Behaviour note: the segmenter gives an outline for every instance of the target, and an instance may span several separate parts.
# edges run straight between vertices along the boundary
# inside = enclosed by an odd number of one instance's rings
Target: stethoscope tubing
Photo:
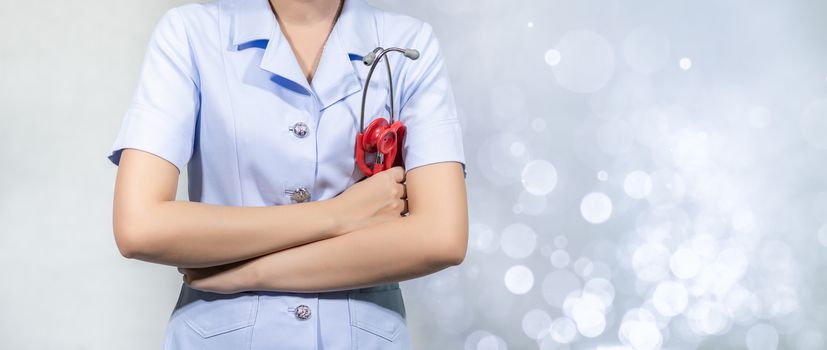
[[[390,101],[390,124],[393,124],[394,120],[394,112],[395,110],[394,103],[393,80],[389,60],[383,57],[388,53],[392,51],[396,51],[404,54],[406,50],[396,47],[392,47],[390,48],[382,49],[382,51],[376,55],[376,57],[372,63],[365,80],[362,97],[361,106],[361,111],[359,133],[364,132],[364,120],[366,99],[368,87],[371,77],[377,65],[376,63],[384,58],[386,65],[388,74]]]

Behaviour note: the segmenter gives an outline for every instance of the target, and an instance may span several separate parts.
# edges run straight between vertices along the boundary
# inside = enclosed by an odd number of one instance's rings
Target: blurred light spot
[[[507,350],[507,345],[501,337],[491,334],[482,338],[477,345],[476,350]]]
[[[599,181],[606,181],[608,178],[608,173],[605,171],[602,170],[597,173],[597,177]]]
[[[589,294],[598,298],[603,306],[604,309],[608,308],[613,303],[615,295],[615,291],[614,287],[610,281],[604,278],[592,278],[586,282],[583,288],[583,294]]]
[[[602,192],[590,192],[581,200],[580,210],[584,219],[589,222],[595,224],[599,224],[608,220],[612,212],[612,203],[610,198]]]
[[[522,327],[525,334],[533,339],[540,339],[549,335],[550,333],[552,320],[548,313],[541,309],[532,309],[524,315],[522,322]]]
[[[579,93],[592,93],[602,88],[610,79],[614,73],[615,60],[614,51],[610,43],[603,37],[595,32],[584,30],[576,30],[564,34],[555,47],[561,57],[565,58],[552,66],[553,73],[558,83],[566,89]]]
[[[618,332],[621,342],[636,350],[653,350],[662,348],[663,337],[655,323],[650,319],[641,320],[636,317],[625,317],[619,328]]]
[[[560,63],[561,59],[561,52],[555,49],[548,49],[544,55],[544,59],[547,64],[551,66],[555,66]]]
[[[827,99],[822,98],[811,102],[805,109],[799,123],[801,132],[806,142],[816,149],[827,151],[827,126]]]
[[[811,206],[810,210],[815,219],[822,223],[827,223],[827,191],[822,191],[824,192],[817,193],[812,200]]]
[[[699,273],[701,263],[700,258],[695,252],[689,249],[679,248],[672,255],[669,262],[670,269],[675,276],[681,279],[689,279],[694,277]]]
[[[534,23],[532,22],[528,22],[527,25],[528,28],[532,28],[534,27]]]
[[[544,119],[540,118],[534,118],[531,123],[531,127],[533,131],[537,132],[541,132],[545,130],[546,126],[546,123]]]
[[[673,152],[673,160],[676,166],[682,169],[698,169],[703,167],[709,163],[709,156],[711,151],[709,141],[705,132],[696,132],[692,130],[685,130],[678,133]]]
[[[487,253],[492,253],[498,250],[499,246],[499,238],[496,232],[492,228],[485,224],[480,222],[473,222],[469,228],[470,237],[469,240],[472,248]]]
[[[768,127],[771,121],[771,113],[769,109],[763,106],[753,106],[749,111],[749,122],[750,126],[754,128],[758,128],[762,129]]]
[[[636,71],[643,74],[650,74],[662,68],[666,63],[668,59],[670,51],[670,45],[668,40],[662,31],[647,27],[639,27],[631,32],[625,39],[623,43],[624,56],[627,64]]]
[[[545,196],[540,196],[534,195],[526,191],[521,191],[518,200],[518,205],[522,213],[528,215],[539,215],[543,213],[545,209],[547,204],[547,200]]]
[[[730,325],[728,315],[724,312],[725,308],[717,302],[701,299],[691,305],[686,314],[690,326],[693,331],[701,335],[714,335],[723,333],[727,328]]]
[[[568,270],[557,270],[548,274],[544,279],[542,286],[543,295],[547,303],[552,306],[559,308],[563,307],[566,297],[572,292],[579,290],[581,285],[580,279],[575,274]]]
[[[588,258],[582,257],[575,261],[574,268],[575,272],[582,277],[588,277],[593,270],[593,264]]]
[[[511,147],[514,142],[522,142],[524,137],[515,133],[504,132],[496,134],[482,143],[477,153],[479,168],[484,176],[491,182],[498,185],[505,185],[520,181],[521,172],[527,163],[532,160],[530,149],[526,148],[519,157],[511,152]]]
[[[523,265],[514,265],[506,271],[504,278],[504,283],[509,291],[515,294],[525,294],[533,287],[534,280],[532,271],[527,267]]]
[[[774,318],[788,315],[799,310],[799,299],[797,291],[793,287],[779,283],[764,287],[766,288],[757,292],[757,296],[761,301],[763,308],[755,310],[753,310],[756,316],[762,318]]]
[[[556,247],[561,249],[566,247],[568,244],[568,239],[563,235],[559,235],[555,237],[553,242]]]
[[[817,234],[817,238],[821,245],[827,247],[827,224],[825,224],[818,230]]]
[[[517,156],[522,156],[525,152],[525,145],[524,143],[520,141],[516,141],[511,144],[510,149],[512,155]]]
[[[657,285],[652,296],[652,302],[656,310],[662,315],[668,317],[672,317],[681,314],[687,308],[689,297],[687,290],[681,283],[670,281],[664,281]]]
[[[572,342],[577,334],[577,330],[575,322],[571,319],[567,317],[561,317],[554,320],[551,326],[551,337],[557,342],[562,344],[566,344]]]
[[[556,341],[550,336],[549,336],[539,340],[539,350],[570,350],[570,346],[567,344],[562,344]],[[576,329],[575,332],[576,334]]]
[[[599,126],[596,132],[597,143],[601,151],[608,155],[615,156],[624,154],[631,148],[634,138],[634,133],[631,124],[623,120],[615,119],[606,122]]]
[[[679,64],[680,68],[684,70],[686,70],[690,69],[692,65],[692,61],[687,57],[684,57],[680,59]]]
[[[546,195],[554,189],[557,183],[557,172],[553,165],[547,161],[542,159],[538,159],[530,162],[523,168],[521,176],[523,186],[530,194],[541,196]]]
[[[634,252],[632,260],[632,267],[638,278],[644,281],[653,282],[664,280],[668,277],[668,273],[669,259],[670,255],[668,249],[662,245],[657,243],[647,243],[638,247]]]
[[[551,253],[550,260],[552,265],[556,268],[561,269],[565,267],[569,264],[570,260],[570,256],[564,249],[558,249]]]
[[[681,202],[685,194],[685,186],[684,181],[680,174],[668,169],[662,169],[655,172],[651,175],[652,189],[647,199],[652,206],[666,207],[673,206]]]
[[[817,330],[807,329],[800,332],[797,335],[793,345],[797,349],[823,349],[825,342],[825,337],[822,333]]]
[[[732,222],[732,226],[733,230],[738,231],[745,232],[749,232],[754,230],[756,226],[756,219],[755,214],[751,211],[747,209],[738,209],[733,213]]]
[[[734,321],[743,324],[751,323],[754,319],[753,309],[757,309],[760,308],[760,301],[755,295],[745,288],[739,285],[735,285],[729,291],[723,301],[726,307],[726,311]]]
[[[765,323],[759,323],[752,326],[747,332],[745,338],[747,349],[752,350],[773,350],[777,349],[779,342],[779,335],[776,329],[772,326]]]
[[[536,246],[537,236],[533,229],[525,224],[521,223],[513,223],[509,225],[502,231],[500,245],[507,256],[517,259],[529,256],[534,250]]]
[[[498,97],[485,100],[491,108],[485,114],[492,125],[505,126],[505,129],[512,129],[506,126],[512,126],[528,124],[529,114],[525,112],[527,105],[527,94],[524,86],[512,83],[504,83],[494,87],[489,87],[491,95]],[[524,142],[525,139],[520,135],[511,142]]]
[[[627,174],[624,181],[624,192],[630,197],[634,199],[641,199],[648,196],[652,189],[652,181],[648,174],[642,171],[636,170]]]
[[[472,0],[456,0],[450,1],[432,0],[434,7],[446,13],[453,15],[457,15],[467,13],[469,8],[472,4]]]
[[[472,332],[466,337],[464,345],[464,350],[476,350],[480,341],[480,340],[492,334],[488,331],[482,330],[477,330]]]
[[[570,293],[564,302],[563,311],[574,320],[581,335],[590,338],[596,337],[603,333],[606,327],[606,321],[604,313],[606,307],[598,297],[588,293],[583,293],[579,295],[575,293]]]
[[[608,280],[612,278],[613,273],[611,268],[606,263],[599,261],[595,261],[597,262],[593,262],[593,270],[589,277],[596,278],[600,278]]]

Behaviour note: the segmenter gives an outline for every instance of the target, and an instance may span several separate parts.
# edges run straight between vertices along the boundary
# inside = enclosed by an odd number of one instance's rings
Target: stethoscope
[[[387,53],[394,51],[403,53],[405,57],[414,60],[419,59],[419,51],[412,49],[404,49],[393,47],[385,49],[378,47],[362,58],[363,64],[371,66],[364,83],[361,105],[361,113],[359,131],[356,136],[355,147],[355,155],[356,164],[363,173],[368,177],[394,166],[404,166],[401,150],[404,144],[406,129],[402,121],[394,121],[394,104],[393,81],[389,60],[384,57]],[[378,118],[374,120],[364,130],[365,104],[369,83],[377,62],[384,58],[388,72],[390,103],[390,119]],[[365,161],[365,152],[376,152],[376,157],[372,167]]]

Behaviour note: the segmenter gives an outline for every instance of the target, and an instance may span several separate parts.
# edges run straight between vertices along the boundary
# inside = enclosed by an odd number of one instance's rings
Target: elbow
[[[436,264],[442,268],[459,265],[464,261],[467,251],[467,230],[462,234],[458,234],[444,235],[449,238],[445,238],[441,240],[440,249],[435,249],[434,251],[437,255],[435,259]]]
[[[456,244],[446,253],[446,257],[445,261],[449,266],[453,266],[460,265],[464,260],[466,255],[467,249],[467,240],[465,243],[461,244],[454,243]]]
[[[127,259],[133,259],[144,260],[151,256],[152,246],[148,230],[140,225],[127,223],[116,223],[113,228],[116,244],[120,254]]]

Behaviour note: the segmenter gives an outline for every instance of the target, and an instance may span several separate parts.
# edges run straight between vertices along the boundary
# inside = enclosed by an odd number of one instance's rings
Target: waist
[[[203,291],[191,288],[188,284],[182,284],[181,299],[230,299],[238,296],[247,295],[257,295],[269,297],[287,296],[302,297],[346,297],[350,294],[368,293],[395,290],[400,290],[399,282],[391,282],[367,287],[341,290],[322,292],[298,292],[276,291],[248,291],[231,294],[222,294]]]

